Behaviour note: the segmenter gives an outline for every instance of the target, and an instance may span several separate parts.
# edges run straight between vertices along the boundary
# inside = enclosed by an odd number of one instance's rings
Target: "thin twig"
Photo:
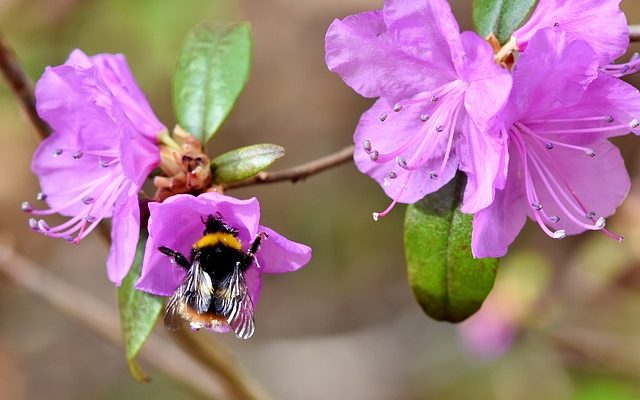
[[[40,119],[36,111],[33,87],[29,78],[21,67],[15,54],[0,31],[0,69],[4,77],[17,99],[19,100],[23,110],[26,114],[42,140],[50,135],[50,130],[46,123]]]
[[[251,178],[245,180],[223,184],[221,189],[225,190],[253,185],[279,182],[284,181],[290,181],[294,183],[310,176],[344,163],[352,159],[354,149],[354,145],[350,145],[337,152],[329,155],[285,170],[273,172],[268,172],[264,171]]]
[[[119,327],[119,318],[114,310],[88,294],[67,283],[21,256],[5,245],[0,245],[0,274],[5,276],[18,286],[32,293],[65,313],[78,320],[108,341],[119,347],[123,346]],[[139,355],[157,368],[195,389],[207,397],[220,398],[230,398],[225,393],[222,381],[211,378],[211,374],[165,339],[151,335]]]
[[[265,391],[251,380],[251,379],[232,362],[233,357],[228,350],[214,341],[209,340],[205,343],[198,337],[194,334],[183,330],[178,330],[172,334],[174,339],[192,358],[197,360],[209,369],[217,373],[227,385],[227,389],[232,393],[234,398],[240,400],[268,400],[269,398]]]
[[[631,25],[629,26],[630,34],[630,41],[632,42],[636,42],[640,41],[640,25]]]

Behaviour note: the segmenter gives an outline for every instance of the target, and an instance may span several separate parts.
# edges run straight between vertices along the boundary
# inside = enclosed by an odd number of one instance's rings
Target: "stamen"
[[[549,218],[551,222],[556,223],[558,223],[560,221],[560,217],[555,215]]]
[[[397,177],[397,173],[393,171],[389,171],[388,174],[388,178],[391,179],[396,179]]]
[[[420,115],[420,119],[423,123],[424,122],[428,121],[429,117],[427,114],[422,114]]]
[[[33,210],[33,208],[31,204],[27,201],[23,201],[21,204],[21,210],[25,212],[32,212]]]
[[[636,128],[640,127],[640,120],[636,119],[633,119],[630,124],[630,127],[633,129],[638,129]]]
[[[398,112],[402,110],[402,105],[400,103],[396,103],[393,107],[393,111],[396,112]]]
[[[541,203],[537,202],[533,202],[531,205],[535,210],[539,211],[543,209],[543,205]]]
[[[436,127],[436,132],[440,133],[444,131],[444,129],[445,129],[443,125],[439,125],[441,126]]]
[[[53,152],[53,156],[56,157],[61,155],[62,153],[63,155],[63,150],[61,149],[55,149]]]
[[[382,122],[383,122],[387,119],[388,115],[385,113],[386,114],[382,114],[379,116],[379,120]]]
[[[31,229],[35,231],[36,231],[40,230],[38,228],[37,220],[34,218],[29,218],[28,222]]]
[[[432,96],[431,101],[433,103],[435,103],[439,101],[439,97],[437,96]]]
[[[430,171],[429,174],[430,179],[437,179],[439,174],[434,171]]]
[[[86,222],[91,223],[95,221],[96,221],[96,217],[95,217],[91,215],[87,215],[84,219]]]
[[[377,150],[373,150],[370,154],[370,159],[373,161],[377,161],[379,157],[379,152]]]
[[[545,145],[546,149],[550,150],[554,149],[554,147],[553,143],[547,142]]]
[[[604,228],[606,224],[606,219],[603,217],[599,217],[595,224],[595,225],[598,229],[602,229]]]
[[[72,154],[72,157],[77,160],[83,157],[83,152],[78,150]]]
[[[564,230],[558,230],[554,232],[552,236],[555,239],[564,239],[566,236],[566,231]]]
[[[47,196],[47,195],[42,192],[38,192],[38,195],[37,193],[36,198],[38,201],[42,201],[46,200]]]
[[[586,214],[586,218],[589,220],[590,220],[594,219],[596,215],[595,211],[590,211]]]
[[[371,152],[372,148],[372,146],[370,140],[365,140],[363,143],[363,147],[364,151],[368,153]]]
[[[396,160],[397,164],[402,168],[406,169],[407,167],[407,161],[402,157],[400,156],[396,158]]]
[[[89,205],[95,201],[94,197],[87,195],[88,196],[84,196],[81,200],[85,205]]]

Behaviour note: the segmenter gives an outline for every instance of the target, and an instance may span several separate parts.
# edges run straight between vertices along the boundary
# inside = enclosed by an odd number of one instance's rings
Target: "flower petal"
[[[453,75],[453,66],[434,68],[433,61],[418,58],[413,54],[404,51],[394,42],[395,38],[388,33],[380,11],[372,11],[353,15],[340,20],[334,20],[327,32],[325,45],[327,66],[330,70],[339,74],[346,83],[362,96],[369,97],[387,96],[396,98],[409,96],[422,88],[437,86],[455,79]],[[442,60],[438,60],[439,64],[450,62],[450,55]]]
[[[130,70],[125,57],[121,54],[100,54],[89,57],[80,50],[76,49],[70,54],[66,64],[75,65],[85,68],[96,66],[102,79],[136,129],[143,135],[155,141],[160,132],[166,129],[155,115],[143,93],[136,82]]]
[[[282,273],[295,271],[306,265],[310,260],[312,256],[312,252],[311,248],[303,244],[291,241],[268,227],[260,226],[259,231],[269,235],[261,243],[260,249],[257,254],[259,264],[263,266],[263,271],[267,273]]]
[[[254,198],[247,200],[241,200],[215,193],[206,193],[196,197],[189,195],[174,195],[162,203],[153,203],[149,205],[150,215],[148,227],[149,233],[141,276],[136,286],[139,289],[158,295],[168,296],[172,294],[183,279],[185,272],[171,263],[170,259],[157,250],[159,246],[165,246],[186,256],[190,254],[192,245],[202,236],[203,228],[202,218],[210,214],[215,215],[219,212],[227,224],[239,230],[239,237],[246,251],[257,234],[260,213],[258,201]]]
[[[368,139],[374,148],[381,153],[389,153],[402,146],[410,140],[413,135],[418,135],[425,126],[425,122],[420,121],[420,113],[406,112],[393,113],[385,122],[380,122],[380,115],[385,113],[392,108],[385,99],[379,99],[370,109],[363,114],[354,134],[355,147],[354,158],[356,165],[360,171],[370,176],[382,186],[388,196],[395,199],[401,192],[398,202],[403,203],[412,203],[439,189],[452,179],[458,167],[458,161],[454,150],[450,155],[443,172],[435,179],[430,178],[430,172],[439,170],[442,161],[444,157],[447,138],[441,136],[434,145],[434,151],[429,153],[430,157],[424,166],[412,173],[398,166],[396,159],[392,157],[388,162],[382,163],[372,161],[369,154],[363,148],[363,143]],[[412,155],[416,150],[417,145],[409,148],[403,155],[408,160],[407,154]],[[398,176],[394,179],[388,179],[388,175],[391,170]],[[437,121],[431,121],[426,122],[433,129]],[[405,184],[408,177],[409,181]]]
[[[472,236],[472,253],[476,258],[501,257],[506,254],[509,246],[514,240],[523,227],[527,219],[528,205],[518,175],[512,171],[518,170],[519,161],[511,156],[509,169],[510,173],[504,189],[496,191],[494,200],[490,206],[478,212],[474,216]]]
[[[556,178],[565,182],[572,189],[567,193],[572,193],[578,198],[585,209],[578,214],[584,223],[593,225],[593,221],[588,220],[584,215],[593,211],[597,217],[607,217],[612,215],[628,194],[630,187],[630,180],[619,150],[606,139],[590,146],[597,152],[595,157],[586,156],[583,152],[559,147],[542,155],[549,155],[541,159],[550,170],[555,173]],[[556,224],[558,229],[564,229],[568,235],[577,234],[585,231],[586,229],[575,224],[559,206],[538,174],[533,174],[533,183],[536,189],[539,201],[544,207],[544,211],[549,215],[560,216],[560,222]]]
[[[539,30],[555,27],[564,31],[573,39],[585,40],[596,52],[601,66],[608,64],[625,53],[629,45],[629,31],[626,18],[619,6],[621,0],[540,0],[529,20],[513,34],[519,49],[528,51],[528,43]]]
[[[597,57],[594,51],[586,42],[573,40],[563,32],[551,29],[547,29],[540,32],[531,40],[527,52],[521,56],[514,73],[514,83],[511,98],[518,111],[518,119],[533,116],[540,119],[546,115],[559,113],[559,109],[568,105],[577,103],[583,99],[586,88],[598,75],[598,64]]]
[[[134,261],[140,232],[140,210],[137,197],[137,189],[132,185],[128,192],[123,192],[120,200],[116,205],[113,217],[111,236],[111,247],[107,263],[107,272],[110,280],[119,286],[131,267]]]

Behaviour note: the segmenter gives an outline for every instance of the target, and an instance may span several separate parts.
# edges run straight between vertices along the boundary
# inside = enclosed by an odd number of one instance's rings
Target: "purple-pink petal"
[[[135,258],[140,230],[140,210],[138,201],[136,188],[132,186],[129,193],[123,193],[120,200],[116,203],[112,221],[111,242],[111,247],[107,262],[107,270],[109,279],[119,287],[124,278],[127,274]]]
[[[311,248],[303,244],[291,241],[268,227],[260,226],[259,231],[267,234],[267,238],[262,241],[258,255],[257,253],[258,264],[262,266],[263,272],[270,273],[283,273],[296,271],[307,264],[311,260],[312,254]]]
[[[625,15],[620,8],[620,0],[540,0],[535,10],[528,21],[513,34],[519,49],[526,52],[529,42],[538,31],[547,28],[554,28],[565,31],[572,38],[586,41],[596,52],[601,66],[606,65],[625,53],[629,45],[629,31]]]

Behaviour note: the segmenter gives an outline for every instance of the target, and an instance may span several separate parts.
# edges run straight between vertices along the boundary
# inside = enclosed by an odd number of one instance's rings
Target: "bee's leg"
[[[262,240],[267,238],[268,236],[265,232],[260,232],[255,239],[247,253],[246,253],[243,261],[240,267],[242,271],[245,271],[252,263],[254,259],[255,255],[259,248],[260,244]]]
[[[164,246],[162,246],[157,249],[168,257],[171,257],[173,262],[183,268],[188,269],[190,268],[190,263],[185,256],[180,253],[170,249]]]

